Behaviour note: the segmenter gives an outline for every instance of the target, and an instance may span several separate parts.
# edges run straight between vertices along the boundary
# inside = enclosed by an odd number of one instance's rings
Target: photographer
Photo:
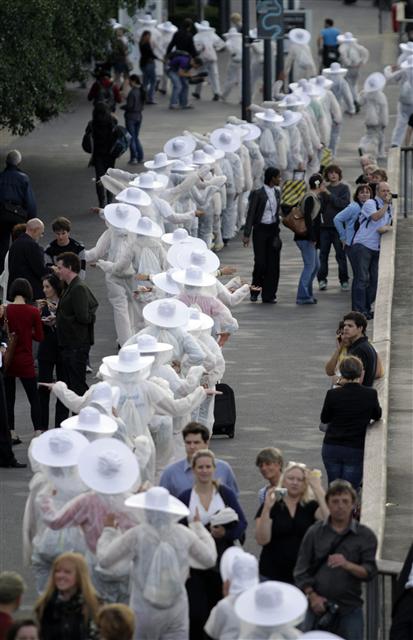
[[[363,640],[363,620],[361,590],[361,582],[373,579],[377,572],[375,557],[377,542],[376,536],[372,530],[353,519],[352,515],[356,497],[356,493],[351,484],[343,480],[336,480],[330,484],[326,494],[326,501],[330,514],[329,518],[310,527],[302,541],[294,571],[295,584],[307,595],[309,606],[303,626],[303,630],[321,629],[335,633],[346,640]]]
[[[371,306],[375,302],[378,280],[378,270],[381,236],[391,229],[393,211],[391,206],[392,196],[388,182],[381,182],[377,185],[375,198],[367,200],[362,208],[358,222],[359,226],[350,249],[350,258],[354,274],[354,280],[352,290],[352,310],[362,312],[368,320],[374,317]]]
[[[173,110],[182,109],[188,109],[193,107],[188,102],[189,78],[193,77],[192,69],[199,69],[203,63],[201,59],[197,57],[193,58],[186,52],[177,50],[170,54],[167,67],[167,74],[171,81],[172,85],[172,91],[169,108]]]

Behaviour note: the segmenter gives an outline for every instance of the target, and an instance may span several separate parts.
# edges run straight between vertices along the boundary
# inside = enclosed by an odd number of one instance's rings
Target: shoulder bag
[[[10,332],[7,317],[7,309],[5,306],[4,311],[4,326],[6,331],[8,342],[7,346],[6,351],[3,355],[3,372],[6,374],[12,363],[14,355],[18,340],[18,335],[14,332]]]

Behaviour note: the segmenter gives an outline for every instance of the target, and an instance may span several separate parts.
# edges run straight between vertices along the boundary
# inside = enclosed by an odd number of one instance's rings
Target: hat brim
[[[247,134],[243,139],[244,142],[250,141],[254,141],[260,137],[262,132],[258,126],[252,123],[246,123],[238,126],[245,131],[247,131]]]
[[[81,452],[89,443],[86,437],[78,432],[70,432],[70,439],[73,443],[73,447],[69,450],[61,453],[57,453],[50,450],[49,445],[49,440],[56,436],[56,429],[51,429],[43,433],[38,437],[33,440],[30,449],[31,456],[40,464],[52,467],[65,467],[76,466]]]
[[[400,67],[403,69],[412,69],[413,67],[413,61],[410,63],[409,61],[410,55],[409,58],[401,63]],[[412,55],[413,57],[413,54]]]
[[[322,74],[325,75],[346,75],[348,70],[347,68],[339,68],[341,69],[335,71],[330,68],[325,68],[323,69],[322,70]]]
[[[101,414],[100,419],[99,427],[95,428],[89,425],[79,425],[79,416],[77,415],[66,419],[61,423],[61,427],[65,429],[82,432],[87,432],[99,434],[107,434],[108,436],[113,434],[117,431],[118,427],[116,421],[108,416]],[[98,401],[92,401],[96,404],[102,404]]]
[[[141,215],[140,211],[137,207],[130,204],[125,204],[129,209],[128,214],[125,218],[121,219],[116,215],[116,210],[119,204],[115,203],[104,206],[104,216],[106,221],[112,226],[121,229],[127,229],[129,225],[133,224],[134,221],[138,220]]]
[[[140,482],[140,473],[138,461],[130,449],[120,441],[112,438],[102,438],[91,443],[83,450],[78,462],[79,476],[86,486],[95,491],[106,494],[117,494],[126,492],[135,484]],[[108,452],[119,454],[122,459],[122,465],[116,476],[104,477],[99,472],[97,465],[99,455]]]
[[[216,281],[216,277],[206,272],[202,272],[202,280],[193,280],[188,278],[186,270],[183,269],[178,271],[171,276],[177,283],[190,286],[199,287],[205,287],[214,285]]]
[[[233,152],[239,149],[242,143],[241,136],[237,134],[234,130],[224,129],[226,128],[220,128],[212,132],[210,136],[210,142],[214,147],[223,151]],[[220,136],[224,132],[231,135],[231,140],[225,143],[220,140]]]
[[[194,25],[197,30],[197,31],[202,32],[214,31],[213,27],[209,26],[208,27],[204,26],[203,25],[196,22],[195,21]]]
[[[149,185],[150,184],[146,185],[141,184],[139,176],[132,181],[128,184],[133,187],[137,187],[143,190],[151,191],[164,189],[164,183],[159,180],[155,180]]]
[[[163,232],[162,228],[156,223],[152,221],[151,229],[146,229],[139,226],[139,219],[135,224],[131,224],[131,225],[127,227],[127,230],[138,235],[150,237],[160,238],[162,236]]]
[[[166,33],[174,33],[177,31],[177,27],[175,25],[171,25],[166,27],[163,23],[157,25],[157,29]]]
[[[186,330],[190,332],[193,331],[201,331],[211,329],[214,325],[214,320],[209,316],[201,311],[199,319],[194,319],[190,318],[186,327]]]
[[[373,76],[368,76],[368,77],[365,81],[363,87],[364,92],[367,93],[383,90],[386,84],[386,79],[384,75],[380,73],[376,73],[378,75],[374,74],[374,79],[377,85],[372,87],[368,82],[370,78],[371,80]]]
[[[245,551],[239,547],[233,546],[226,549],[222,555],[220,561],[219,569],[221,577],[223,581],[231,580],[232,576],[232,567],[235,559],[244,555]]]
[[[288,624],[294,626],[302,620],[308,606],[307,600],[304,594],[296,587],[287,583],[271,581],[267,581],[271,584],[276,585],[278,590],[281,591],[283,600],[282,604],[278,609],[274,608],[267,611],[258,610],[255,603],[255,592],[261,585],[257,585],[247,590],[238,597],[235,606],[235,612],[240,619],[251,624],[255,624],[261,626],[280,626]]]
[[[284,128],[288,128],[288,127],[296,125],[302,118],[303,117],[301,113],[299,112],[292,112],[295,116],[290,118],[292,119],[287,120],[285,119],[283,123],[282,122],[280,126]]]
[[[152,276],[152,282],[160,289],[165,292],[173,295],[177,295],[181,293],[181,289],[176,282],[172,282],[166,277],[165,273],[159,273]]]
[[[193,159],[193,161],[192,161],[194,165],[200,165],[198,166],[205,165],[210,165],[214,163],[216,159],[208,154],[200,160],[196,161],[198,160]]]
[[[164,144],[163,151],[171,158],[179,158],[184,157],[192,153],[196,147],[196,141],[194,137],[187,135],[179,136],[179,139],[184,141],[184,145],[182,149],[177,151],[174,147],[174,143],[177,139],[176,137],[169,140]]]
[[[177,167],[171,167],[170,171],[172,172],[170,173],[188,173],[193,172],[197,170],[197,167],[196,167],[192,165],[186,165],[186,163],[184,167],[181,166]]]
[[[145,492],[141,493],[135,494],[127,498],[125,502],[125,506],[136,509],[148,511],[157,511],[173,515],[180,519],[189,516],[190,512],[187,506],[183,504],[180,500],[169,494],[168,504],[166,508],[153,505],[146,504],[146,499]]]
[[[108,367],[111,371],[112,370],[116,372],[127,373],[132,373],[140,371],[145,368],[150,366],[154,361],[154,357],[150,356],[141,356],[138,361],[133,364],[129,363],[120,362],[118,354],[114,356],[105,356],[102,360]]]
[[[350,38],[346,38],[342,35],[338,35],[340,36],[337,36],[337,42],[340,44],[352,43],[357,42],[357,38],[354,37]]]
[[[159,342],[157,342],[155,348],[151,348],[139,347],[141,355],[142,354],[147,354],[164,353],[168,351],[173,351],[173,346],[167,343]],[[137,344],[139,345],[138,341]]]
[[[152,170],[154,170],[167,167],[168,166],[174,162],[173,160],[167,160],[163,162],[165,163],[160,164],[156,164],[154,160],[144,161],[144,165],[147,169]]]
[[[291,29],[288,33],[287,35],[291,42],[295,44],[299,44],[300,45],[309,43],[311,39],[311,33],[303,29],[297,29],[299,28],[295,29]],[[299,36],[302,35],[302,37],[296,37]]]
[[[170,246],[171,246],[177,242],[180,242],[184,241],[188,238],[190,238],[189,233],[187,237],[183,238],[180,240],[175,240],[174,242],[173,236],[173,232],[169,232],[171,233],[164,233],[161,238],[164,243]]]
[[[136,207],[143,206],[147,206],[151,203],[151,199],[149,195],[145,192],[141,190],[137,193],[138,199],[139,197],[139,201],[134,201],[127,196],[127,192],[131,187],[124,189],[119,193],[114,198],[119,201]]]
[[[259,112],[255,114],[255,117],[259,120],[265,121],[266,122],[270,122],[276,124],[281,124],[282,121],[283,123],[283,116],[276,114],[270,118],[266,117],[266,116],[265,112]]]
[[[191,266],[200,266],[205,273],[211,273],[216,272],[220,265],[220,261],[217,255],[211,251],[202,247],[197,243],[188,243],[184,241],[182,242],[175,243],[168,249],[167,258],[168,262],[174,267],[181,270]],[[205,252],[206,262],[202,265],[195,265],[190,259],[192,253],[200,250]]]
[[[189,316],[189,308],[182,302],[178,300],[173,300],[177,311],[172,318],[160,315],[158,309],[158,300],[147,304],[144,308],[142,313],[145,320],[154,325],[166,328],[174,328],[183,327],[187,324]]]

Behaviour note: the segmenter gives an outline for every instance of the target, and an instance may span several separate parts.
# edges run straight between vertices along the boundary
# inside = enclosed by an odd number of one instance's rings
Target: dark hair
[[[344,379],[349,380],[354,380],[361,377],[363,369],[363,363],[358,357],[354,356],[347,356],[340,362],[339,369],[341,375]]]
[[[70,232],[71,228],[71,224],[70,220],[65,217],[59,217],[52,221],[52,228],[53,232],[61,231],[65,231]]]
[[[148,36],[150,37],[152,35],[150,30],[144,30],[141,35],[139,42],[139,44],[142,44],[145,38]]]
[[[359,193],[363,190],[367,188],[369,190],[370,194],[370,198],[373,198],[373,192],[369,184],[368,183],[364,183],[359,185],[358,185],[354,193],[353,200],[359,203],[360,205],[359,198]]]
[[[387,172],[384,169],[378,168],[371,173],[372,176],[376,176],[380,177],[381,181],[387,182],[388,178]]]
[[[272,179],[278,177],[280,174],[280,170],[274,167],[267,167],[264,174],[264,184],[269,185]]]
[[[334,25],[334,21],[332,19],[328,18],[325,19],[325,24],[329,26],[333,26]]]
[[[129,76],[129,80],[139,85],[141,84],[139,76],[136,74],[132,74]]]
[[[131,640],[133,636],[135,627],[135,620],[133,611],[126,605],[118,603],[105,604],[99,611],[97,617],[97,624],[100,631],[105,640]]]
[[[343,321],[349,320],[354,322],[357,327],[362,327],[363,331],[363,335],[364,334],[367,327],[368,322],[365,316],[365,315],[360,312],[354,311],[352,311],[343,316]]]
[[[22,296],[27,304],[31,303],[33,299],[33,291],[32,287],[30,283],[27,279],[23,278],[17,278],[12,282],[8,296],[12,302],[18,295]]]
[[[345,493],[349,493],[351,495],[353,504],[357,501],[357,494],[351,483],[345,480],[340,479],[336,479],[329,484],[327,491],[325,495],[325,500],[327,504],[330,497],[341,494]]]
[[[193,25],[193,22],[191,18],[186,18],[183,20],[182,27],[183,29],[187,30],[192,29]]]
[[[203,61],[200,56],[195,56],[197,57],[192,58],[192,63],[196,65],[198,67],[203,65]]]
[[[328,180],[329,173],[334,172],[338,174],[341,181],[342,177],[342,170],[338,165],[334,164],[329,164],[324,170],[324,177]]]
[[[80,273],[81,267],[81,263],[79,257],[73,252],[64,252],[57,256],[57,262],[61,261],[64,267],[69,268],[76,273]]]
[[[14,225],[12,229],[12,241],[14,241],[21,235],[26,232],[26,223],[21,223]]]
[[[62,290],[62,284],[60,280],[56,274],[55,273],[51,273],[42,277],[42,282],[46,281],[49,282],[50,286],[55,290],[56,294],[60,297]]]
[[[13,623],[11,627],[7,630],[6,640],[15,640],[16,637],[19,630],[25,627],[29,626],[34,627],[38,630],[38,626],[36,622],[32,619],[24,619]]]
[[[264,463],[278,463],[282,471],[284,462],[281,450],[277,448],[273,447],[268,447],[261,450],[257,455],[255,464],[258,468]]]
[[[309,181],[309,187],[310,189],[314,189],[319,188],[321,184],[324,180],[323,176],[319,173],[317,173],[310,176]]]
[[[102,102],[98,102],[93,109],[92,117],[92,121],[101,123],[110,122],[112,119],[111,113],[108,105]]]
[[[185,441],[186,436],[190,434],[200,434],[203,440],[206,444],[210,438],[210,434],[209,430],[205,426],[200,423],[194,421],[189,423],[183,428],[182,432],[182,436]]]

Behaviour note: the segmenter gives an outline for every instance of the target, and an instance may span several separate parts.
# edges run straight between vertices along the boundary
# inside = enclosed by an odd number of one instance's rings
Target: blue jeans
[[[189,87],[187,78],[179,76],[179,74],[173,70],[169,70],[168,74],[167,74],[171,81],[172,85],[172,92],[170,102],[170,106],[179,106],[183,107],[187,106],[188,96],[188,91]]]
[[[332,625],[328,628],[323,630],[336,634],[345,640],[363,640],[363,633],[364,629],[362,608],[359,607],[345,614],[339,613]],[[317,629],[317,624],[318,618],[309,607],[307,611],[305,619],[301,629],[304,631],[308,631]]]
[[[142,69],[142,83],[146,93],[146,102],[150,103],[153,102],[156,84],[156,79],[155,62],[148,62]]]
[[[375,301],[377,289],[378,277],[379,251],[374,251],[358,243],[351,246],[351,262],[354,273],[354,283],[352,289],[352,309],[368,315],[371,310],[371,304]]]
[[[331,245],[334,246],[336,260],[338,265],[338,273],[340,284],[347,283],[349,279],[346,255],[342,246],[337,230],[334,228],[321,228],[320,233],[320,251],[319,255],[320,263],[320,267],[317,276],[319,281],[327,281],[328,271],[328,262]]]
[[[333,480],[340,479],[346,480],[352,484],[355,490],[359,488],[362,481],[364,450],[346,446],[324,443],[322,447],[322,458],[327,474],[329,485]]]
[[[319,261],[317,249],[312,241],[308,240],[297,240],[296,243],[302,255],[304,266],[299,282],[296,301],[299,304],[304,304],[313,301],[313,282],[319,269]]]
[[[130,160],[135,160],[135,159],[139,162],[143,162],[144,154],[143,149],[141,143],[139,139],[139,133],[141,124],[141,120],[133,120],[125,117],[125,123],[127,131],[131,134],[130,147]]]

